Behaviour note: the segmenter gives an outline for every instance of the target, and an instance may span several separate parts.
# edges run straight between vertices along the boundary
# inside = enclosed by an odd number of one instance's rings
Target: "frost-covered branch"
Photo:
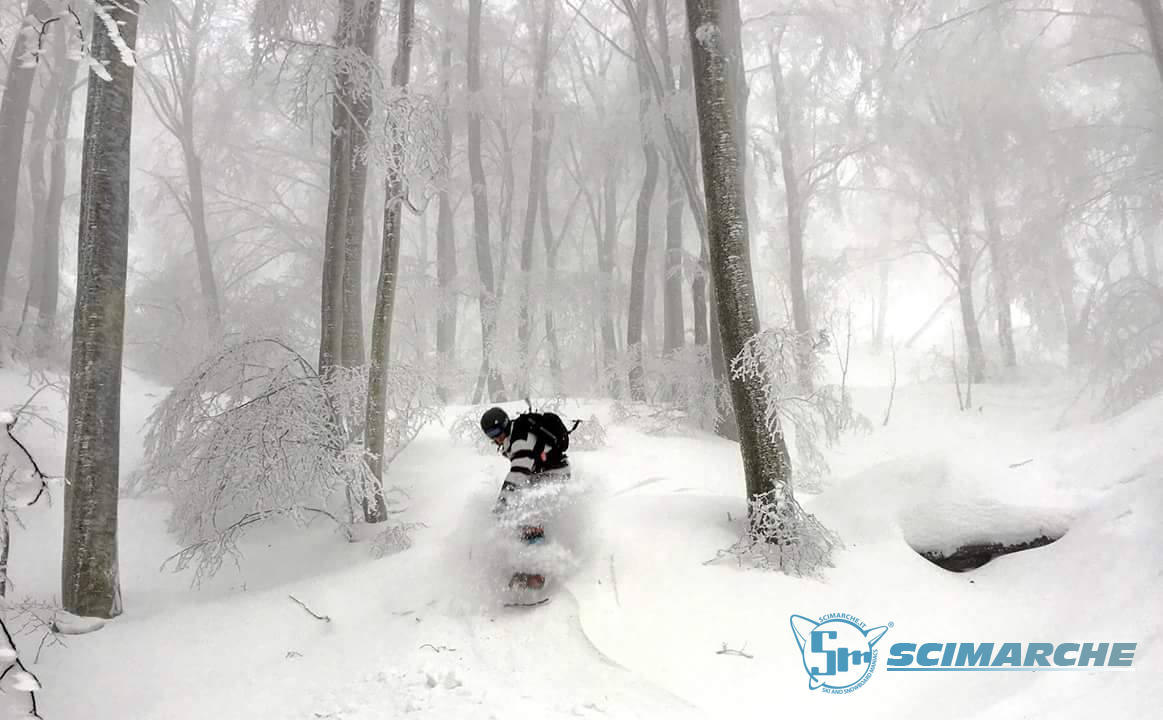
[[[9,689],[22,693],[27,693],[29,701],[29,716],[35,718],[42,718],[39,712],[35,693],[43,689],[37,677],[25,667],[19,657],[19,653],[12,635],[2,616],[0,616],[0,628],[4,634],[5,645],[0,646],[0,664],[5,668],[0,674],[0,684],[7,678],[9,682]]]

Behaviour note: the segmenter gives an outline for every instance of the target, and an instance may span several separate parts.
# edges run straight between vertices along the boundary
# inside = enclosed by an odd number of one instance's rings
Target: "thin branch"
[[[323,622],[330,623],[331,619],[329,616],[317,614],[304,603],[292,595],[288,595],[289,599],[290,599],[297,604],[306,612],[314,618]]]

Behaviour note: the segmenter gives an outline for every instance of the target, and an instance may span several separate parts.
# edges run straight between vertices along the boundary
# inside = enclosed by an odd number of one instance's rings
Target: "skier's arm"
[[[520,489],[527,487],[534,469],[539,450],[537,437],[528,431],[522,432],[515,430],[521,434],[515,434],[510,445],[510,470],[503,481],[501,491],[494,512],[500,512],[506,507],[509,497]]]

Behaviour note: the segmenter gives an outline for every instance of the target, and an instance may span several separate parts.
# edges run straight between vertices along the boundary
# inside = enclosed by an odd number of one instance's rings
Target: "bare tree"
[[[727,55],[722,29],[721,3],[736,0],[687,0],[687,14],[702,154],[711,264],[717,295],[716,309],[725,356],[735,358],[759,329],[748,247],[748,221],[739,165],[735,108],[729,96]],[[745,379],[733,374],[729,382],[737,422],[749,501],[774,495],[791,506],[792,496],[790,462],[779,431],[768,428],[764,381],[759,375]]]
[[[36,66],[25,63],[25,57],[31,49],[28,44],[32,36],[21,31],[13,44],[8,66],[8,74],[0,104],[0,309],[3,309],[7,271],[14,240],[20,172],[24,147],[25,127]],[[29,0],[25,17],[36,23],[48,20],[49,9],[44,0]]]
[[[537,213],[540,207],[540,196],[549,191],[544,187],[545,173],[542,165],[546,159],[544,149],[546,130],[543,110],[549,63],[549,38],[553,16],[552,12],[553,0],[544,0],[540,31],[534,32],[533,36],[537,42],[534,54],[534,85],[531,103],[531,118],[530,129],[531,137],[527,200],[526,204],[521,247],[520,268],[522,273],[518,338],[520,344],[521,378],[518,394],[526,397],[530,393],[532,356],[530,351],[531,329],[530,291]]]
[[[134,69],[123,55],[135,46],[139,4],[123,2],[106,10],[120,32],[120,38],[111,37],[108,27],[98,16],[92,24],[92,56],[105,65],[108,81],[90,72],[83,151],[77,288],[70,378],[62,578],[62,601],[65,609],[78,615],[109,618],[121,613],[117,555],[120,399],[129,224],[130,147]]]
[[[664,339],[663,346],[664,352],[669,353],[682,347],[685,343],[685,327],[682,285],[683,281],[682,264],[684,252],[683,248],[682,217],[684,206],[681,173],[674,158],[668,155],[666,233],[666,248],[663,267],[664,276],[663,291]],[[663,77],[667,94],[677,91],[670,46],[667,0],[655,0],[655,15]]]
[[[450,363],[455,354],[458,311],[457,297],[452,294],[458,271],[452,205],[447,187],[441,187],[438,197],[437,238],[437,275],[441,296],[441,309],[437,319],[437,350],[444,360]],[[441,122],[441,141],[444,158],[450,157],[452,152],[452,135],[449,113],[451,101],[452,35],[451,0],[447,0],[445,8],[446,16],[440,58],[440,81],[442,101]],[[448,399],[448,388],[441,388],[441,395],[444,400]]]
[[[180,144],[186,173],[186,192],[182,195],[171,183],[166,185],[191,227],[206,319],[207,330],[212,337],[219,332],[222,320],[219,286],[213,265],[213,257],[208,230],[202,153],[198,149],[196,117],[200,64],[210,21],[217,7],[217,0],[192,0],[187,10],[181,3],[174,2],[163,5],[164,18],[159,38],[160,46],[156,55],[161,65],[160,73],[143,73],[145,96],[159,121]]]
[[[489,234],[488,192],[482,159],[481,136],[481,49],[480,45],[482,0],[469,0],[467,67],[468,90],[471,96],[468,126],[468,149],[473,201],[473,226],[478,271],[481,285],[479,299],[482,345],[481,379],[487,386],[488,398],[501,401],[505,393],[504,385],[499,372],[491,366],[489,357],[496,335],[496,306],[497,290],[495,286]]]
[[[641,187],[637,201],[635,240],[632,264],[627,330],[627,350],[631,355],[629,375],[629,387],[631,398],[637,401],[644,401],[646,396],[644,377],[642,340],[647,263],[650,237],[650,219],[659,168],[659,154],[652,138],[654,105],[651,101],[651,86],[647,67],[650,50],[645,40],[637,45],[636,67],[638,80],[640,129],[645,168]],[[641,1],[636,11],[627,0],[628,11],[637,12],[637,25],[644,25],[649,7],[647,0]]]
[[[374,498],[365,498],[362,505],[367,523],[383,522],[387,516],[382,484],[385,439],[386,383],[391,341],[391,334],[396,288],[398,284],[402,212],[406,196],[404,163],[389,164],[385,183],[386,189],[381,266],[372,329],[372,351],[368,374],[368,392],[365,445],[374,485]],[[405,91],[410,78],[414,15],[414,0],[400,0],[396,58],[391,69],[391,85],[394,90]],[[399,158],[404,138],[392,138],[394,154]]]

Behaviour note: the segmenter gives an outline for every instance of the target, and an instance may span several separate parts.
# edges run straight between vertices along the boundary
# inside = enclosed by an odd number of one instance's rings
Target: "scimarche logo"
[[[818,622],[804,616],[792,615],[790,619],[791,627],[802,655],[804,667],[809,677],[809,689],[823,688],[826,694],[843,694],[855,691],[866,683],[876,666],[877,652],[874,647],[890,626],[881,626],[865,630],[865,624],[854,616],[841,613],[831,613],[820,617]]]

